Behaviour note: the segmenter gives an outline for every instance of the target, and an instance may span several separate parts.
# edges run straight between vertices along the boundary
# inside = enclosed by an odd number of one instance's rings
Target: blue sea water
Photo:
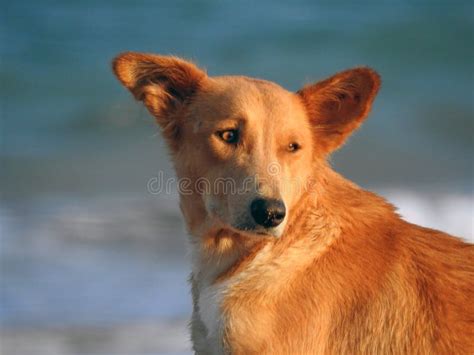
[[[313,1],[128,1],[29,1],[4,2],[0,16],[0,167],[1,189],[0,224],[0,270],[1,282],[0,323],[3,328],[90,327],[146,321],[167,322],[188,317],[191,305],[186,280],[188,269],[184,228],[180,219],[175,196],[151,196],[146,189],[147,181],[161,171],[172,177],[167,151],[150,116],[119,84],[110,71],[110,61],[117,53],[130,50],[180,55],[198,62],[212,75],[241,74],[272,80],[291,90],[344,69],[359,65],[370,65],[382,75],[383,85],[367,123],[332,160],[336,169],[363,186],[384,193],[397,202],[408,219],[472,238],[473,125],[474,59],[473,33],[474,14],[472,1],[379,1],[375,2]]]

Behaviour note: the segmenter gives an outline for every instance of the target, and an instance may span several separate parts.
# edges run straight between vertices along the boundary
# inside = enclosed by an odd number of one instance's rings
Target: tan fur
[[[191,235],[193,250],[193,272],[191,278],[194,308],[191,331],[195,351],[200,354],[230,353],[239,354],[469,354],[474,353],[473,308],[474,255],[473,246],[447,234],[405,222],[395,212],[393,207],[381,198],[349,182],[332,170],[326,160],[366,118],[380,85],[379,74],[368,68],[351,69],[292,93],[270,82],[243,77],[210,77],[193,64],[179,58],[126,52],[115,59],[114,70],[119,79],[156,117],[170,146],[178,177],[191,180],[192,194],[181,194],[181,208]],[[237,223],[246,218],[249,203],[256,195],[284,200],[288,213],[281,230],[260,234],[239,228]],[[204,177],[210,185],[229,177],[239,184],[249,177],[254,178],[242,194],[220,192],[204,193],[193,184]],[[241,141],[235,147],[220,141],[215,132],[233,127],[242,132]],[[296,140],[302,147],[297,153],[288,153],[287,146]]]

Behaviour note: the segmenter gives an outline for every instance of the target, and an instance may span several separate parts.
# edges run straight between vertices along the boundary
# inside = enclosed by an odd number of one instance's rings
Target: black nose
[[[266,228],[278,226],[284,219],[286,214],[286,209],[284,204],[282,200],[268,199],[259,199],[261,198],[253,200],[250,207],[252,217],[253,217],[256,223]]]

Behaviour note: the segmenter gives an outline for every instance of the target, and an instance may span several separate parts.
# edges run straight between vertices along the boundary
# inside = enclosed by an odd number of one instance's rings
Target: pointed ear
[[[369,68],[362,67],[341,72],[325,80],[306,86],[297,92],[302,100],[316,135],[317,145],[325,155],[340,147],[352,132],[357,129],[367,116],[380,86],[380,77],[375,71]]]
[[[160,125],[166,138],[173,139],[179,137],[179,114],[193,96],[199,89],[202,82],[207,76],[205,72],[192,63],[176,57],[130,52],[119,54],[113,61],[113,71],[122,84],[133,93],[136,99],[142,101]]]

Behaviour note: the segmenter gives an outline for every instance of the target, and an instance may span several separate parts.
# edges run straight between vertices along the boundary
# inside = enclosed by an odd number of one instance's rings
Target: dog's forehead
[[[246,93],[253,94],[257,93],[264,94],[280,94],[284,95],[289,93],[284,88],[273,82],[261,79],[244,76],[221,76],[217,77],[212,77],[211,82],[216,91],[220,91],[222,93],[226,93],[234,95],[245,95]]]
[[[213,77],[197,96],[193,103],[192,112],[202,119],[210,120],[214,120],[234,118],[241,116],[252,119],[252,117],[287,116],[294,109],[295,103],[295,95],[275,83],[263,80],[240,76],[223,76],[221,77]]]

